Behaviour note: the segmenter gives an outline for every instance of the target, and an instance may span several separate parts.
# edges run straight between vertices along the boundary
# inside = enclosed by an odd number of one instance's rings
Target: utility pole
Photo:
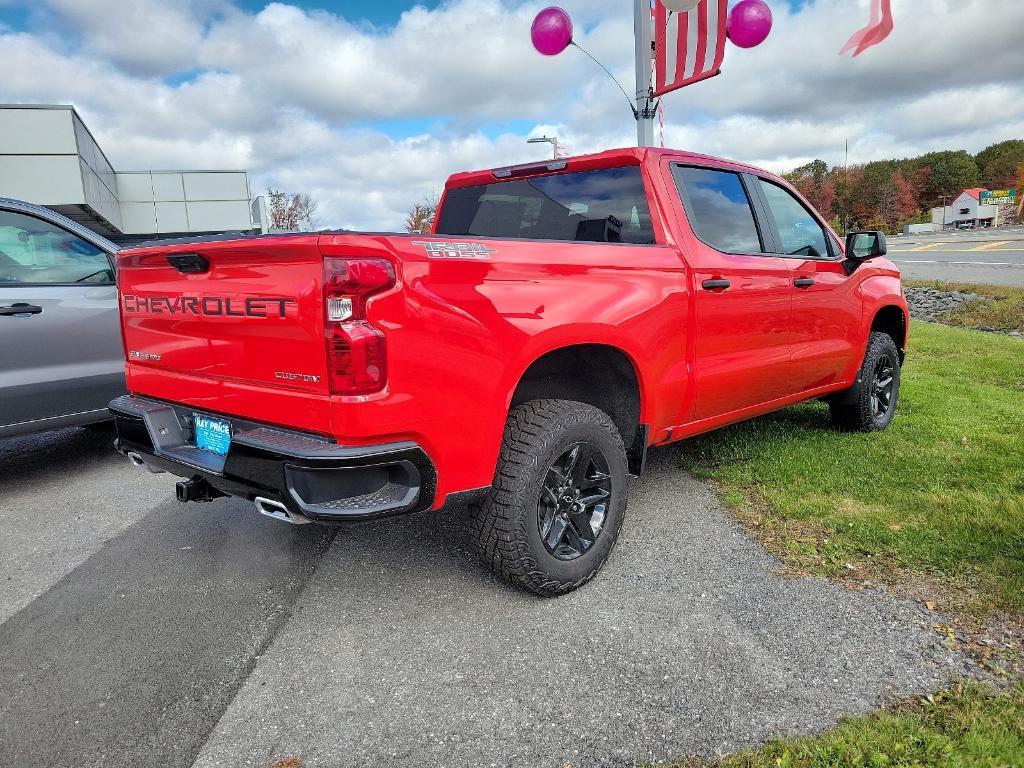
[[[636,67],[636,85],[635,108],[637,119],[637,143],[639,147],[649,147],[654,145],[654,125],[655,111],[652,107],[652,81],[651,77],[653,34],[653,26],[650,0],[634,0],[635,61]]]
[[[851,197],[849,186],[849,139],[847,138],[845,142],[844,188],[844,194],[842,218],[844,234],[844,238],[848,234],[849,226],[849,221],[848,210]]]
[[[946,228],[946,201],[949,196],[947,195],[941,195],[943,209],[942,212],[942,231],[944,232]]]

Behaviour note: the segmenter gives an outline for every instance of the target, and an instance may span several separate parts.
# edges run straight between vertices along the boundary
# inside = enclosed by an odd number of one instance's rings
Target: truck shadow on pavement
[[[825,727],[844,712],[863,711],[885,697],[930,689],[946,679],[955,660],[919,622],[915,608],[871,593],[850,593],[827,581],[780,579],[775,562],[720,509],[711,490],[678,469],[678,449],[654,451],[650,476],[632,484],[630,510],[615,555],[591,585],[558,600],[541,600],[508,588],[477,563],[467,544],[463,508],[335,529],[285,525],[259,516],[248,503],[230,499],[184,506],[171,499],[115,538],[0,627],[0,763],[28,766],[191,766],[268,765],[281,755],[298,754],[311,765],[621,764],[693,753],[709,754],[785,733]],[[78,446],[99,451],[90,439],[79,438]]]
[[[75,427],[16,437],[0,438],[0,477],[4,478],[0,490],[32,485],[40,479],[50,480],[55,476],[73,477],[94,471],[96,467],[115,463],[124,460],[113,448],[115,435],[112,424],[86,428]]]

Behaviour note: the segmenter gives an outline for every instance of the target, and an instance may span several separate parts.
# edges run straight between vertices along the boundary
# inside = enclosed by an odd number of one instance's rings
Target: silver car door
[[[110,256],[94,244],[49,221],[25,212],[0,209],[0,428],[93,411],[102,411],[113,397],[124,391],[123,354],[117,311],[117,296]]]

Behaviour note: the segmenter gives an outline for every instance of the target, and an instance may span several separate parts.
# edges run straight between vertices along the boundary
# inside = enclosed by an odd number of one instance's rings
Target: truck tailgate
[[[130,389],[134,392],[202,407],[207,401],[230,413],[233,402],[261,403],[260,408],[276,402],[279,406],[271,409],[281,422],[329,433],[327,362],[324,343],[324,318],[322,288],[323,263],[314,234],[175,244],[121,252],[118,277]],[[323,398],[322,416],[314,402]],[[231,398],[231,392],[245,393],[247,397]],[[300,401],[300,412],[287,414]],[[236,410],[237,415],[254,415]]]

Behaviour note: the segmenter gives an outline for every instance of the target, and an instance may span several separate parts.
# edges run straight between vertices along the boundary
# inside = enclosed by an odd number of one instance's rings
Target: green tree
[[[930,168],[930,173],[922,190],[924,207],[937,205],[944,195],[952,197],[959,194],[962,190],[979,186],[981,182],[981,172],[974,157],[965,151],[955,151],[933,152],[916,159],[917,168]]]
[[[976,161],[981,171],[983,184],[990,189],[1002,189],[1012,187],[1018,180],[1018,169],[1024,162],[1024,140],[1015,139],[993,144],[985,149],[977,155]]]
[[[816,184],[821,184],[829,171],[829,167],[825,161],[818,159],[798,168],[788,174],[785,174],[785,178],[795,185],[809,180]]]
[[[853,190],[852,210],[856,218],[861,222],[891,219],[895,217],[893,202],[895,194],[893,187],[893,178],[898,165],[895,161],[877,161],[864,165],[858,182]]]

